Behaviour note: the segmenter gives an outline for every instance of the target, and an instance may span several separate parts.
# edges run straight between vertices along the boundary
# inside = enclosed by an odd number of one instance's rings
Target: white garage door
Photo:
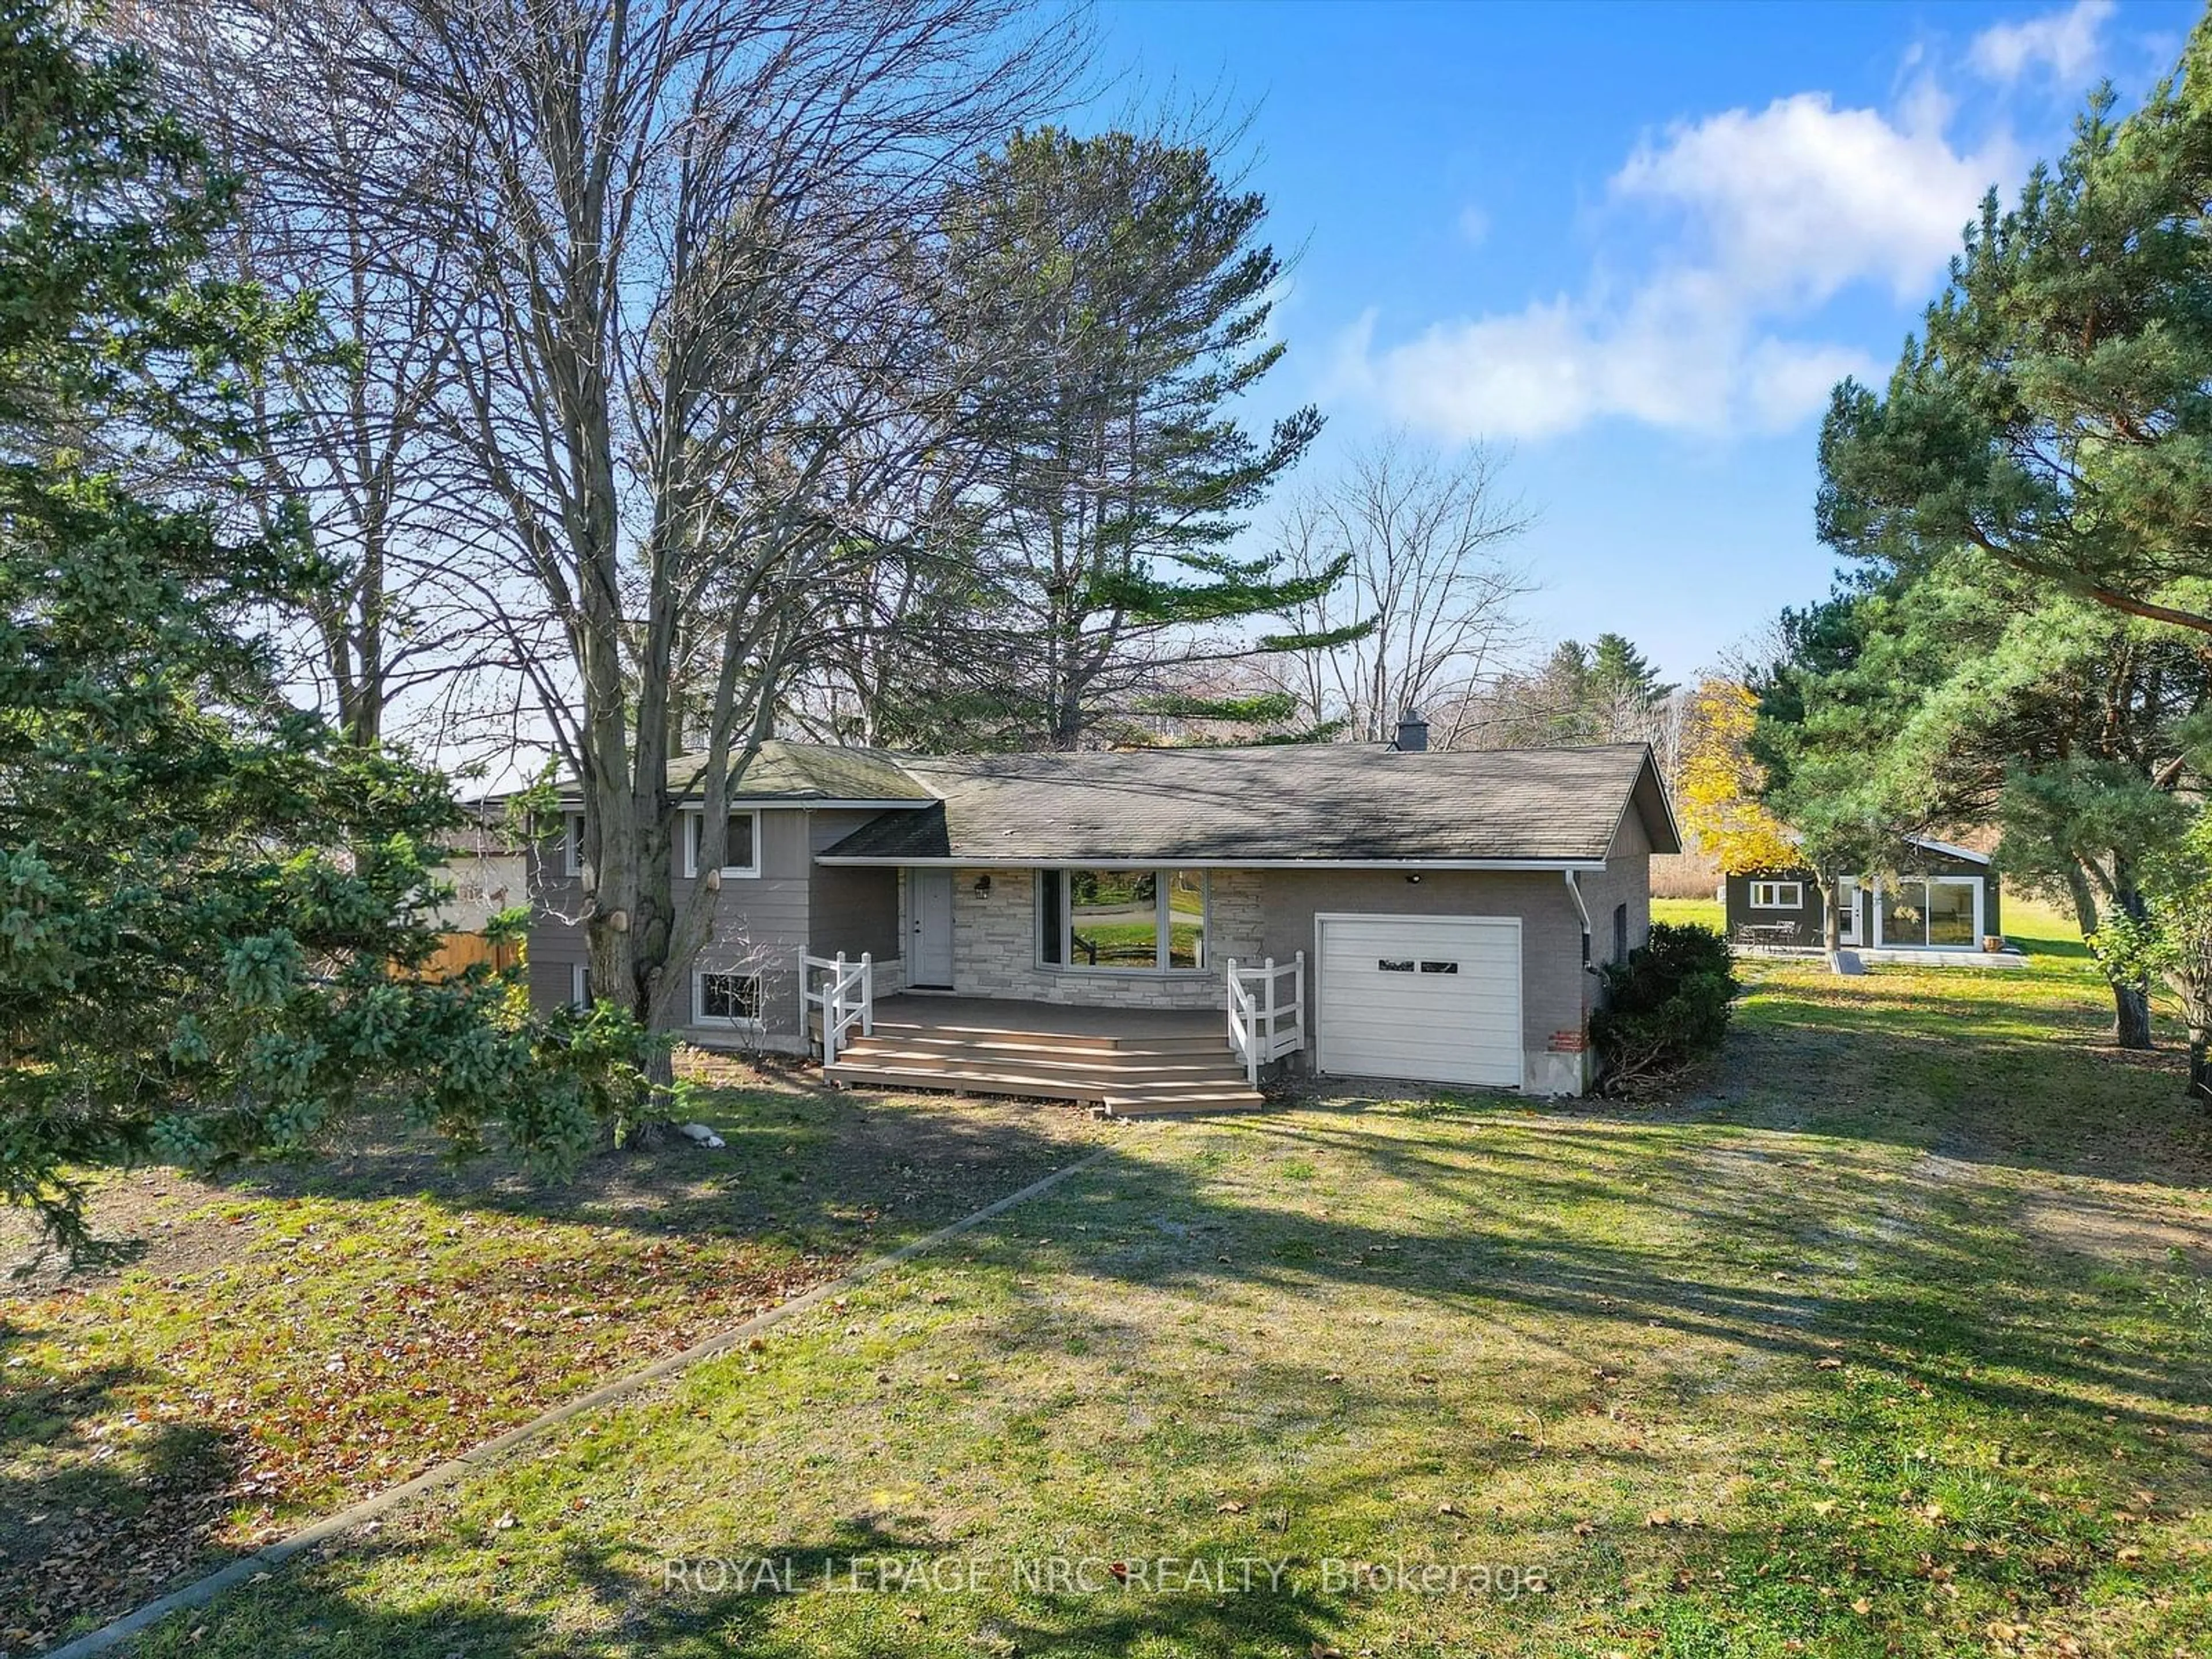
[[[1522,1084],[1521,935],[1518,919],[1338,915],[1319,917],[1318,1062],[1323,1073],[1516,1087]]]

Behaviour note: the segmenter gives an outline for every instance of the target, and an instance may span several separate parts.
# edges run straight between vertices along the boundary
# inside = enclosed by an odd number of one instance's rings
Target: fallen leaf
[[[1844,1363],[1840,1359],[1831,1357],[1821,1358],[1816,1362],[1816,1369],[1822,1370],[1840,1370]]]
[[[1862,1597],[1856,1600],[1850,1604],[1851,1609],[1855,1613],[1863,1617],[1871,1612],[1872,1604],[1868,1599]]]
[[[1235,1500],[1225,1500],[1217,1505],[1217,1513],[1232,1515],[1243,1513],[1247,1507],[1243,1503]]]

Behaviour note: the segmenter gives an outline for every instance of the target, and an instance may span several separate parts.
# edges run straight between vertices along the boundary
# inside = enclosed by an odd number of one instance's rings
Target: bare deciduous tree
[[[1293,570],[1316,574],[1350,556],[1341,585],[1287,614],[1299,633],[1329,635],[1371,618],[1375,627],[1363,637],[1286,658],[1279,683],[1301,701],[1313,726],[1334,726],[1357,739],[1388,739],[1402,710],[1425,710],[1438,746],[1458,745],[1480,694],[1528,640],[1519,603],[1536,587],[1526,568],[1505,557],[1505,549],[1534,520],[1518,500],[1502,495],[1503,456],[1480,445],[1449,457],[1393,436],[1353,454],[1338,478],[1298,495],[1279,529]]]
[[[353,740],[370,744],[392,735],[393,714],[413,707],[406,733],[436,749],[448,732],[427,692],[486,660],[483,635],[463,595],[452,591],[447,481],[439,478],[431,415],[452,369],[451,344],[437,325],[436,284],[416,279],[445,256],[436,246],[391,245],[393,229],[363,212],[362,201],[268,161],[264,135],[281,130],[296,144],[321,148],[331,169],[367,173],[376,154],[392,148],[398,110],[347,82],[343,62],[289,57],[241,77],[218,8],[183,4],[118,9],[115,31],[149,51],[172,97],[240,182],[234,234],[215,255],[225,275],[256,283],[285,301],[313,301],[324,328],[287,344],[255,392],[262,443],[250,457],[250,500],[267,516],[300,505],[331,577],[302,613],[281,618],[279,634],[295,643],[290,669]],[[417,182],[425,192],[441,188],[434,174]]]
[[[939,203],[985,147],[1058,106],[1083,60],[1080,19],[988,0],[206,0],[224,78],[258,87],[326,73],[373,112],[383,142],[366,151],[336,151],[313,122],[270,119],[240,139],[254,167],[283,173],[307,198],[333,205],[325,230],[370,227],[365,256],[420,309],[451,368],[426,418],[455,524],[448,545],[536,697],[550,744],[581,785],[592,897],[587,924],[595,987],[659,1030],[682,1023],[691,959],[715,932],[718,889],[706,881],[679,902],[672,881],[678,799],[695,785],[704,798],[703,868],[723,863],[728,790],[756,751],[793,675],[853,611],[837,600],[855,562],[914,538],[933,501],[901,493],[921,472],[959,485],[943,458],[962,432],[968,364],[939,349],[930,296],[942,286]],[[678,752],[678,724],[696,729],[700,752]]]

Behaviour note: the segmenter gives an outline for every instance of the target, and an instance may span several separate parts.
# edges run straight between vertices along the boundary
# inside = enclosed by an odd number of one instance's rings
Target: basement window
[[[761,1025],[763,1004],[763,981],[760,975],[724,970],[702,970],[695,975],[694,1024],[739,1028],[757,1028]]]

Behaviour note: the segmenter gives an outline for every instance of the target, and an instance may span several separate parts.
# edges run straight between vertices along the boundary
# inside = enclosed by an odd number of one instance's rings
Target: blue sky
[[[1110,100],[1216,94],[1251,112],[1249,182],[1271,201],[1271,239],[1300,255],[1276,321],[1291,349],[1254,413],[1318,402],[1330,424],[1306,470],[1325,475],[1347,449],[1397,427],[1446,447],[1478,439],[1510,448],[1510,483],[1541,516],[1520,548],[1544,586],[1530,606],[1540,637],[1627,633],[1675,679],[1692,675],[1778,611],[1823,593],[1833,561],[1812,535],[1816,425],[1830,386],[1844,373],[1886,377],[1986,186],[2014,187],[2033,160],[2061,149],[2084,93],[2106,76],[2130,104],[2173,63],[2196,8],[2160,0],[2067,4],[1261,4],[1109,0],[1103,12],[1103,67],[1124,77]]]

